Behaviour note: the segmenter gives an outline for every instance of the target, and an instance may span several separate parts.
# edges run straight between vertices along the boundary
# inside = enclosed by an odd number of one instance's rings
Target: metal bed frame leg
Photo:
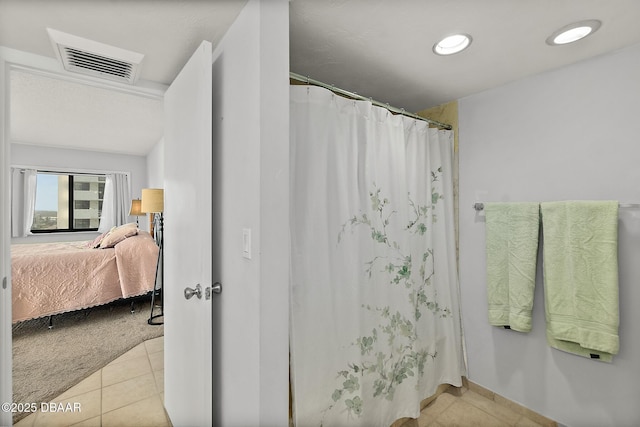
[[[48,317],[48,328],[49,330],[53,329],[53,320],[52,322],[53,316],[51,315],[49,316]]]
[[[131,301],[130,307],[130,311],[132,315],[135,313],[135,306],[134,301]]]

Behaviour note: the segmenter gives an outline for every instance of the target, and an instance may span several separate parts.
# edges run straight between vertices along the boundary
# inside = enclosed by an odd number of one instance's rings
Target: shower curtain
[[[291,235],[292,259],[291,282],[291,362],[294,420],[296,426],[388,426],[400,417],[419,417],[421,400],[433,394],[439,384],[447,383],[459,386],[465,369],[463,353],[455,247],[451,163],[453,143],[452,133],[429,128],[427,123],[391,113],[368,102],[348,100],[319,87],[291,86]]]

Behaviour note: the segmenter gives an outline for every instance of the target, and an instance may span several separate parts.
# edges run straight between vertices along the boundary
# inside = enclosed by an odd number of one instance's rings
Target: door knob
[[[203,298],[202,297],[202,289],[200,284],[197,284],[195,288],[196,289],[189,288],[191,287],[186,287],[184,290],[184,295],[187,300],[191,299],[194,295],[199,299]]]
[[[222,286],[220,282],[215,282],[212,287],[207,287],[205,290],[205,299],[209,300],[210,299],[212,295],[211,296],[212,293],[219,294],[222,292]]]

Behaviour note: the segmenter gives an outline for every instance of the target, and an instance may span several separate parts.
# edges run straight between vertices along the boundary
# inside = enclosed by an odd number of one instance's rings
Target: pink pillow
[[[98,248],[103,239],[108,233],[109,232],[105,232],[96,237],[95,239],[87,244],[87,247],[92,248]]]
[[[117,227],[109,232],[107,234],[102,240],[99,247],[102,248],[109,248],[113,247],[118,243],[131,236],[138,234],[138,230],[135,224],[130,223]]]

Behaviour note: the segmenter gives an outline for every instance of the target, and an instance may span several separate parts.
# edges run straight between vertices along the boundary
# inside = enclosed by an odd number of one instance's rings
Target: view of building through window
[[[36,232],[65,231],[77,231],[94,230],[98,228],[100,220],[106,176],[97,175],[76,175],[49,173],[37,173],[36,200],[32,231]]]

